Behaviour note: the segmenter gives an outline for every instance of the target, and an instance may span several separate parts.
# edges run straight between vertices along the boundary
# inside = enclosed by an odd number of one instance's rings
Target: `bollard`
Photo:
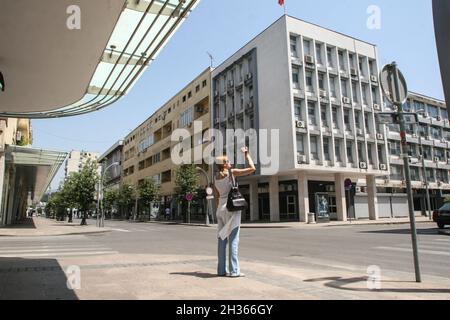
[[[316,224],[315,217],[315,213],[308,213],[308,224]]]

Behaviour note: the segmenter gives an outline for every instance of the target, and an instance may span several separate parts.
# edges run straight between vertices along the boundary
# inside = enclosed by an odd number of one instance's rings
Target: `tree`
[[[119,192],[118,200],[117,202],[121,210],[121,211],[126,210],[127,214],[127,220],[129,217],[129,209],[130,205],[134,203],[135,199],[135,191],[133,186],[126,184],[124,184],[120,187]]]
[[[182,205],[182,209],[184,213],[187,208],[188,201],[185,198],[188,193],[192,194],[194,198],[196,197],[198,192],[199,186],[199,178],[197,170],[195,164],[189,164],[187,165],[183,165],[177,170],[175,182],[175,193],[178,200]]]
[[[82,218],[81,225],[87,225],[86,220],[88,211],[94,203],[96,190],[96,186],[99,180],[98,171],[98,163],[90,160],[88,160],[80,172],[74,173],[70,178],[74,180],[71,183],[70,193],[75,204],[77,204],[83,215]]]
[[[152,203],[153,202],[159,198],[160,185],[156,184],[154,180],[152,179],[145,179],[138,187],[139,198],[142,202],[144,206],[149,208],[149,217],[151,217],[151,209],[150,207]]]
[[[105,209],[110,211],[112,212],[114,208],[118,205],[119,199],[120,194],[118,189],[111,189],[113,190],[109,190],[105,191],[104,195],[104,199],[103,204]]]

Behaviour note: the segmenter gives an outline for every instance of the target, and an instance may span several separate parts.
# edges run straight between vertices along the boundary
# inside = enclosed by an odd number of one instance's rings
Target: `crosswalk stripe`
[[[408,252],[408,253],[412,252],[412,249],[395,247],[376,247],[373,249],[382,250],[392,251],[403,252]],[[420,248],[419,247],[420,253],[420,254],[439,255],[446,256],[450,256],[450,252],[441,251],[429,250],[420,250]]]
[[[129,230],[121,229],[117,228],[111,228],[111,230],[121,232],[132,232]]]
[[[31,249],[29,250],[40,249],[62,249],[91,248],[104,248],[104,246],[98,245],[81,245],[83,246],[77,245],[79,246],[71,245],[53,245],[49,246],[7,246],[1,249],[0,250],[0,251],[7,250],[24,250]]]
[[[450,239],[434,239],[434,241],[443,242],[450,242]]]
[[[116,254],[119,252],[115,251],[96,251],[94,252],[70,252],[54,253],[50,253],[22,254],[16,255],[18,254],[0,254],[0,257],[5,258],[16,258],[37,257],[53,257],[74,256],[84,256],[97,255]]]
[[[0,254],[5,253],[18,253],[39,252],[59,252],[82,251],[104,250],[109,250],[109,248],[103,247],[97,247],[85,248],[79,247],[81,248],[74,248],[56,249],[52,248],[46,249],[36,249],[16,250],[0,250]]]

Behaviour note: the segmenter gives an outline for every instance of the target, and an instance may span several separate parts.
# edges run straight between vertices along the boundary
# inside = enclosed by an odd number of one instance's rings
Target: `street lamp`
[[[207,206],[206,221],[206,225],[209,225],[209,217],[210,213],[213,220],[213,224],[214,222],[214,218],[212,212],[212,205],[211,201],[213,197],[211,192],[208,192],[210,189],[211,184],[210,181],[209,177],[207,173],[204,169],[200,167],[196,167],[196,169],[202,173],[206,178],[207,183],[207,198],[206,196],[207,202]]]
[[[419,141],[419,149],[421,160],[423,172],[423,177],[426,188],[426,195],[428,210],[428,215],[430,220],[432,220],[431,205],[430,197],[428,180],[426,171],[425,162],[425,158],[423,150],[422,137],[419,131],[418,133],[416,129]],[[425,110],[419,110],[415,112],[418,114],[422,114],[422,116],[425,112]],[[419,123],[417,129],[420,125]]]
[[[97,200],[97,226],[100,227],[104,227],[104,222],[103,201],[103,194],[104,180],[106,171],[113,167],[114,166],[120,165],[120,162],[114,162],[108,166],[103,170],[102,170],[100,179],[99,183],[100,183],[98,190],[99,190]],[[101,212],[101,216],[99,220],[99,212]]]

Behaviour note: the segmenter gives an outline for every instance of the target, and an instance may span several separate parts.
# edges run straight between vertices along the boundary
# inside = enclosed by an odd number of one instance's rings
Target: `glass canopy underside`
[[[0,113],[0,115],[11,117],[32,118],[53,118],[79,115],[99,110],[115,102],[128,93],[133,86],[177,30],[197,4],[199,0],[142,0],[138,1],[128,1],[119,19],[89,84],[84,97],[75,103],[61,108],[45,112],[17,113]]]

